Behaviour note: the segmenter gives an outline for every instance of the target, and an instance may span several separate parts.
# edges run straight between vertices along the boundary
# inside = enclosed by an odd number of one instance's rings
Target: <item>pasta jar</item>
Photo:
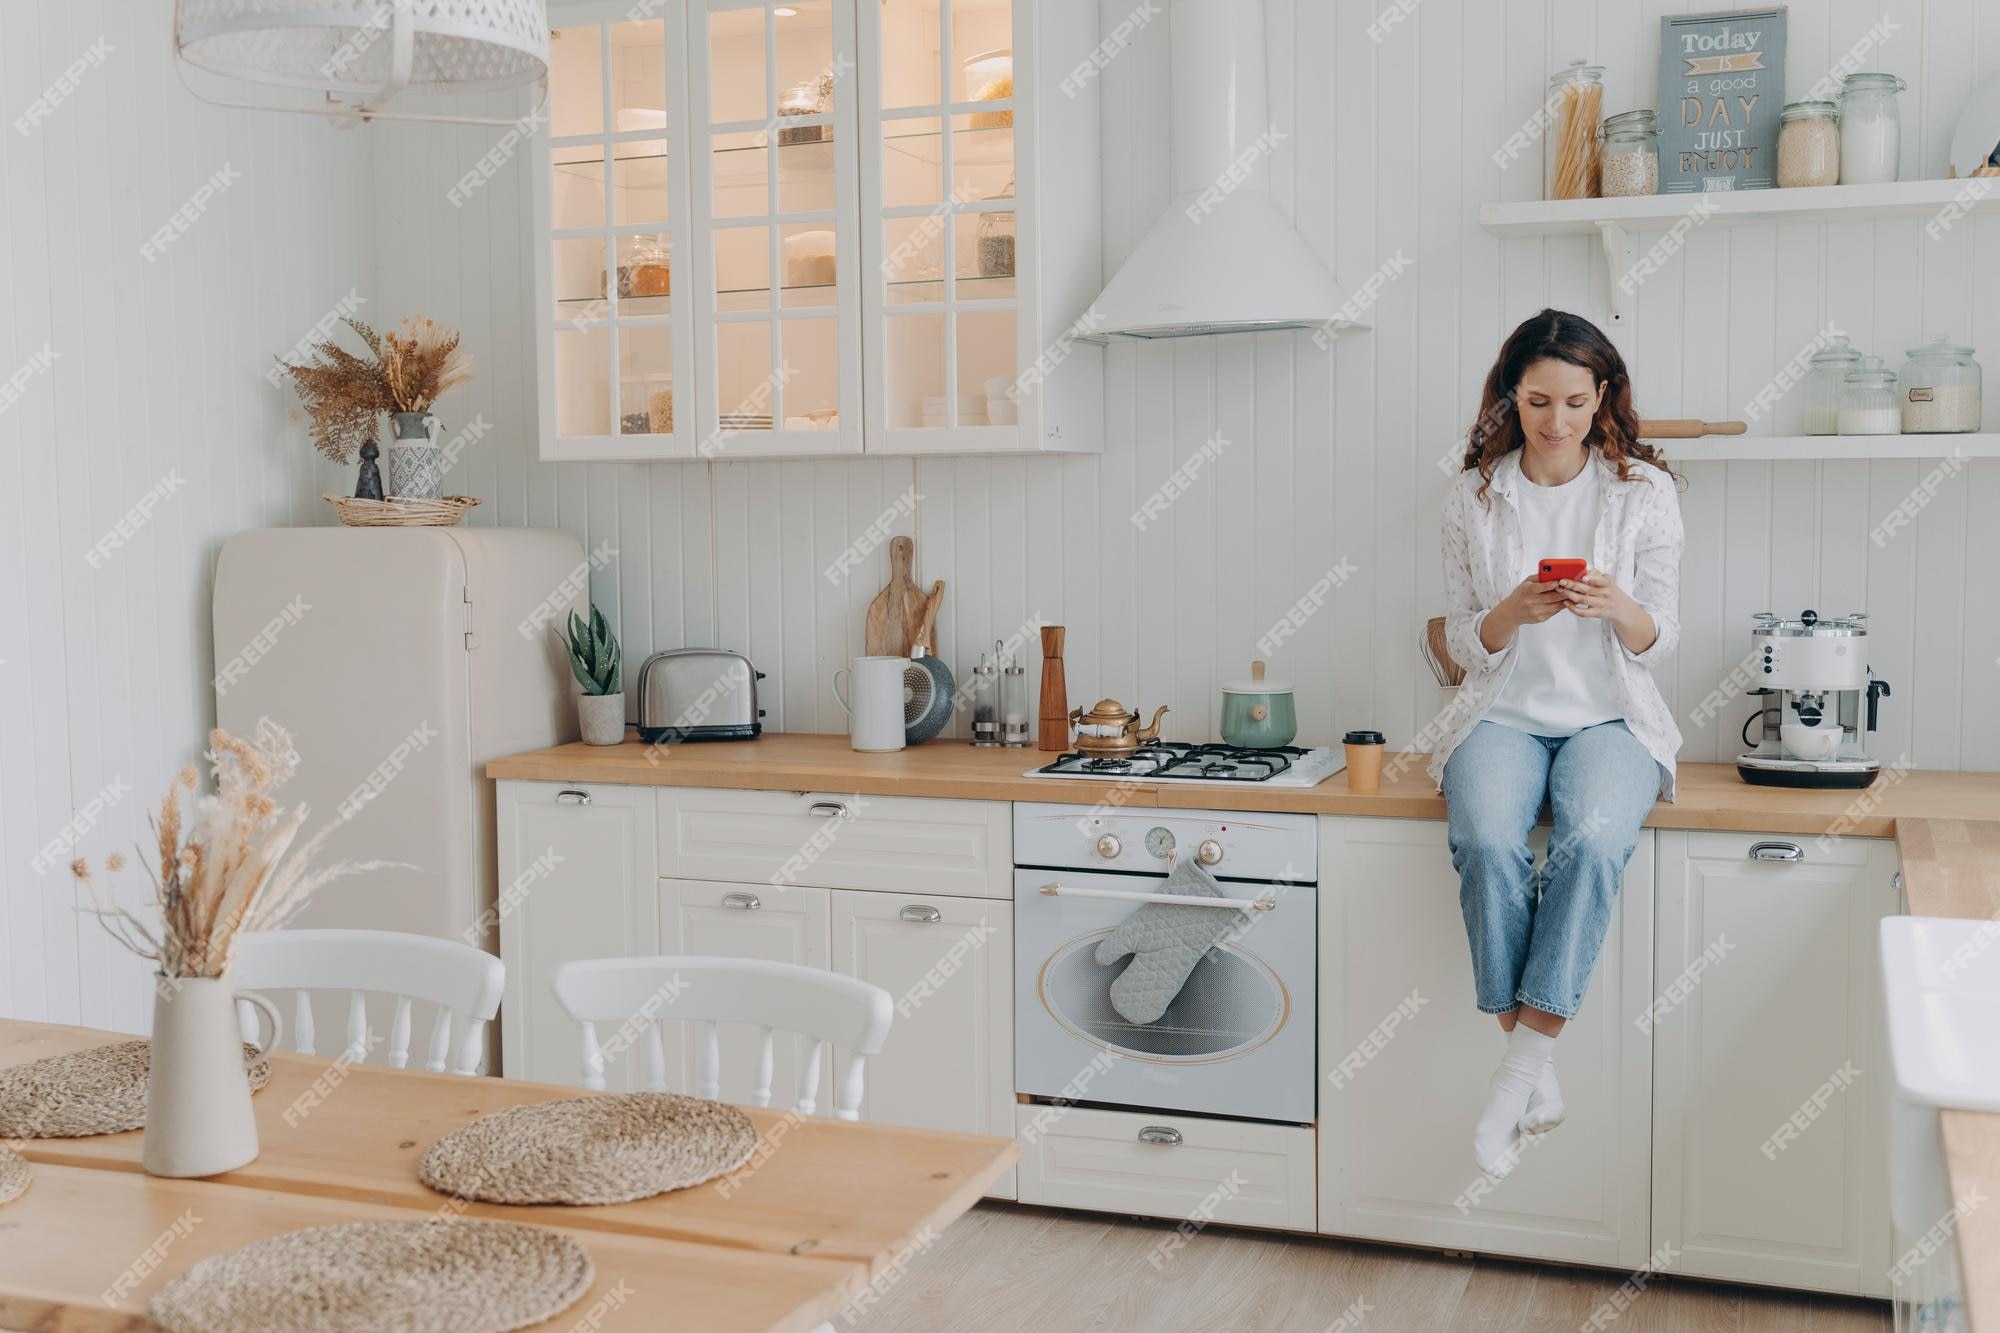
[[[1867,357],[1845,375],[1838,414],[1839,435],[1889,435],[1899,433],[1901,419],[1897,401],[1895,372],[1885,369],[1880,357]]]
[[[1951,343],[1947,337],[1940,335],[1908,351],[1899,386],[1900,428],[1905,433],[1957,433],[1977,431],[1981,426],[1983,373],[1970,347]]]
[[[1553,200],[1599,197],[1601,152],[1598,136],[1603,90],[1602,67],[1591,65],[1580,58],[1550,78],[1547,105],[1552,114],[1551,135],[1544,150],[1547,164],[1546,198]]]
[[[1906,85],[1897,75],[1882,73],[1858,73],[1847,75],[1838,99],[1840,175],[1841,184],[1867,184],[1890,183],[1898,180],[1901,130],[1897,95]]]
[[[1658,155],[1659,128],[1656,113],[1650,109],[1637,109],[1605,118],[1602,131],[1601,184],[1603,197],[1651,195],[1658,193],[1659,162]]]
[[[1840,135],[1835,104],[1827,101],[1804,100],[1785,104],[1781,114],[1781,126],[1778,148],[1777,181],[1781,188],[1829,186],[1840,181]]]
[[[1861,355],[1844,334],[1830,334],[1823,347],[1809,359],[1805,388],[1804,433],[1808,435],[1834,435],[1841,432],[1838,421],[1841,397],[1847,373],[1860,365]]]

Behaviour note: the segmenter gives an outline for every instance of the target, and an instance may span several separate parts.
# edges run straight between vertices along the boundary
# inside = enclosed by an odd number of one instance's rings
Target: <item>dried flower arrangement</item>
[[[289,376],[308,410],[314,447],[333,462],[347,464],[356,449],[375,433],[378,418],[385,413],[428,411],[439,397],[473,379],[471,356],[461,348],[459,334],[425,317],[404,318],[401,332],[378,336],[368,324],[349,318],[341,319],[368,348],[369,358],[353,355],[329,338],[310,345],[311,357],[303,364],[278,363],[281,370]]]
[[[191,820],[185,826],[180,793],[199,787],[195,766],[184,767],[170,784],[154,823],[160,868],[152,877],[161,921],[157,931],[115,901],[101,901],[87,864],[81,858],[71,864],[72,873],[90,895],[92,911],[112,936],[138,956],[157,962],[161,975],[172,978],[220,977],[228,970],[241,932],[274,929],[284,924],[316,890],[339,878],[398,864],[393,862],[344,862],[313,869],[311,863],[322,842],[339,824],[330,824],[293,853],[290,848],[307,816],[304,806],[281,809],[269,795],[297,771],[290,733],[264,719],[249,741],[215,728],[207,754],[217,790],[195,798]],[[112,854],[104,868],[113,875],[126,865],[123,855]]]

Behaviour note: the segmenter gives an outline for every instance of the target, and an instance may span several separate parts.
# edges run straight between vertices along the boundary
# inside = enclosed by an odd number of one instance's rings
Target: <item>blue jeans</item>
[[[1662,768],[1621,721],[1602,723],[1567,737],[1543,737],[1484,720],[1452,752],[1444,772],[1449,844],[1461,882],[1461,904],[1471,952],[1479,1010],[1502,1013],[1524,1003],[1564,1018],[1574,1017],[1587,986],[1639,829],[1659,794]],[[1547,857],[1538,872],[1528,841],[1546,795],[1554,816]]]

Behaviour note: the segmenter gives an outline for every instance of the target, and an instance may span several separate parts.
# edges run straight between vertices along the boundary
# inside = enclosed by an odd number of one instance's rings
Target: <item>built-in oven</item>
[[[1015,805],[1016,1089],[1032,1098],[1304,1124],[1316,1117],[1317,823],[1313,817],[1190,810],[1165,811],[1019,803]],[[1113,983],[1145,952],[1159,947],[1171,978],[1193,957],[1183,979],[1153,987],[1154,1016],[1137,1022],[1131,997],[1113,994]],[[1166,893],[1169,870],[1183,858],[1200,862],[1215,879],[1218,897]],[[1168,914],[1126,923],[1148,907],[1171,908]],[[1100,944],[1122,929],[1116,948],[1100,951]]]

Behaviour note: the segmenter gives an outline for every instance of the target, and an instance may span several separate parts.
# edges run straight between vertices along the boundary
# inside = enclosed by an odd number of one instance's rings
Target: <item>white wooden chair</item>
[[[600,1024],[611,1028],[612,1054],[637,1043],[640,1048],[646,1091],[666,1091],[666,1056],[660,1021],[675,1020],[701,1023],[696,1060],[696,1096],[717,1100],[720,1092],[720,1022],[744,1023],[762,1028],[751,1101],[758,1106],[770,1106],[775,1030],[803,1035],[815,1043],[799,1074],[796,1110],[810,1116],[818,1106],[821,1057],[831,1045],[849,1054],[833,1089],[834,1116],[858,1121],[865,1059],[883,1048],[894,1014],[890,993],[872,984],[812,967],[773,961],[700,956],[658,956],[574,961],[556,967],[551,985],[560,1004],[582,1030],[582,1071],[586,1088],[604,1089],[607,1051],[597,1035]]]
[[[476,1075],[484,1049],[484,1029],[498,1012],[506,969],[497,957],[458,942],[408,933],[349,929],[304,929],[244,933],[229,975],[238,991],[293,990],[291,1048],[300,1054],[317,1055],[310,989],[348,990],[347,1033],[341,1056],[358,1063],[368,1056],[367,992],[389,993],[397,998],[388,1038],[387,1065],[396,1068],[408,1067],[413,999],[438,1006],[423,1067],[432,1072],[449,1072]],[[255,1015],[247,1003],[238,1002],[246,1040],[255,1040]],[[460,1026],[454,1041],[454,1017]]]

